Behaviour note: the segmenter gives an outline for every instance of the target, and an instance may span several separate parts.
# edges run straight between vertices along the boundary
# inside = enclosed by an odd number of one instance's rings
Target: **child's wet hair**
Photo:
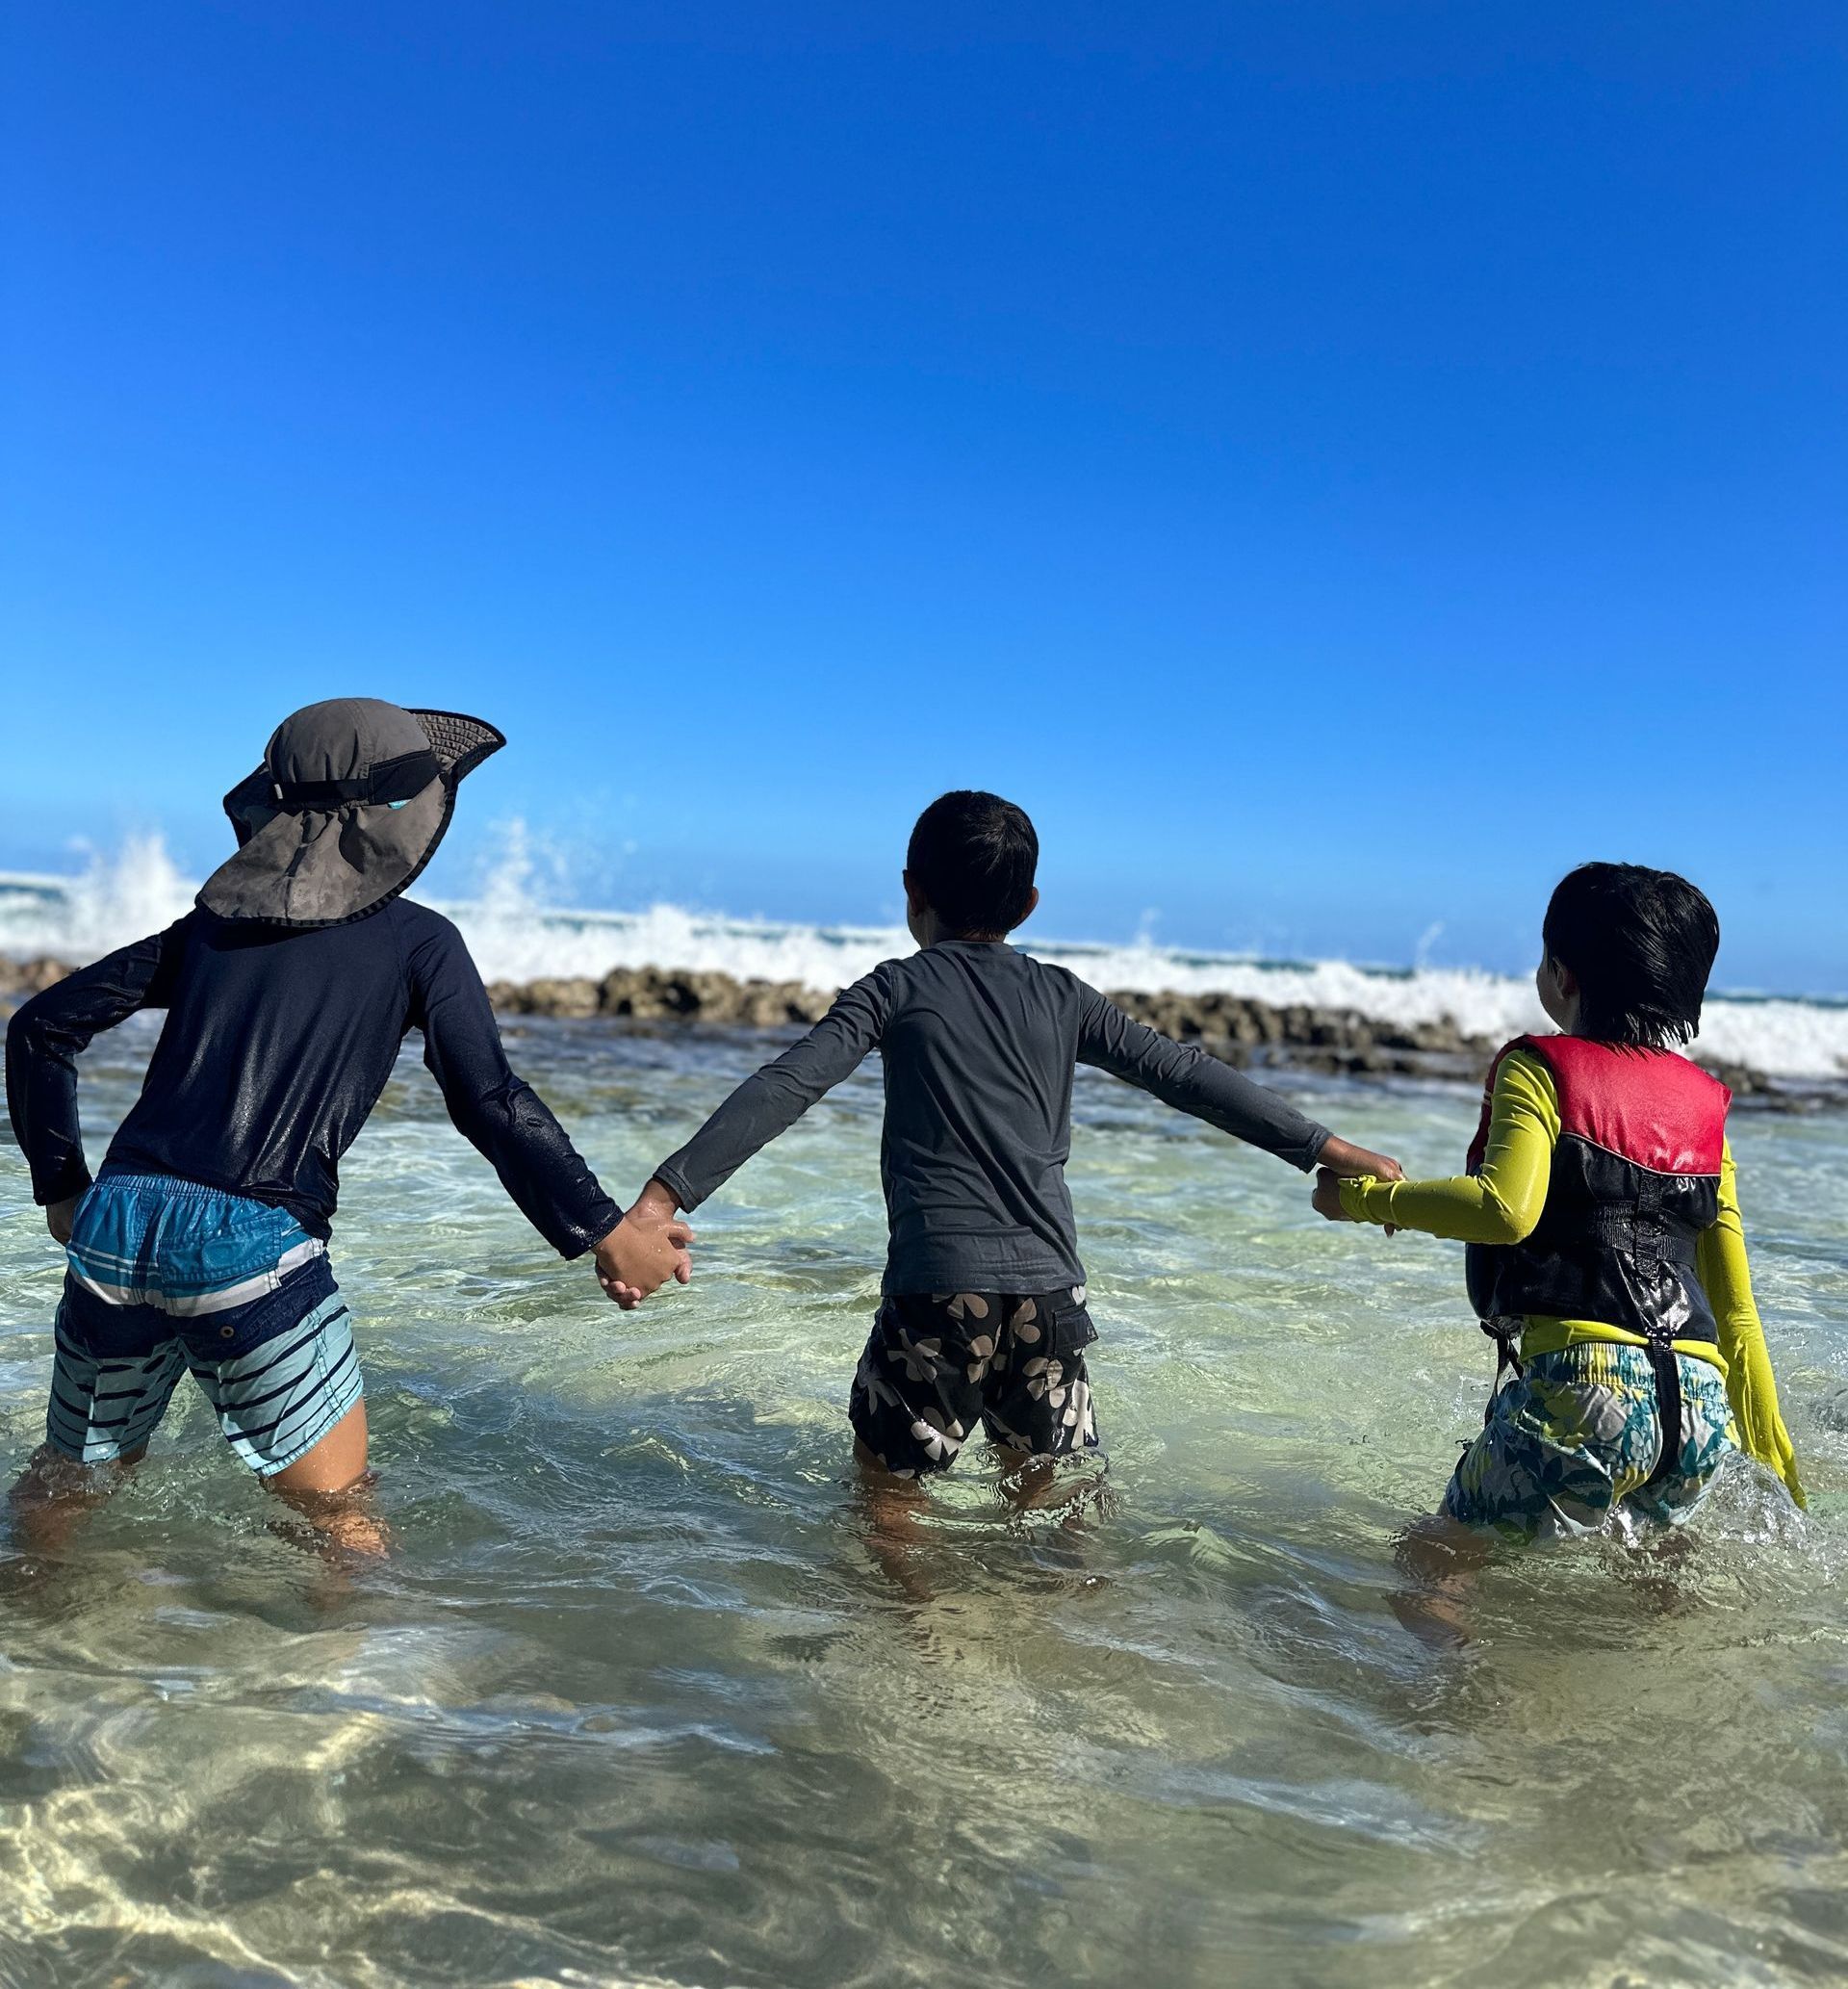
[[[1633,865],[1592,862],[1572,871],[1555,888],[1542,925],[1547,956],[1571,970],[1578,982],[1580,1002],[1578,1034],[1607,1044],[1661,1047],[1689,1041],[1698,1030],[1707,985],[1719,945],[1719,923],[1712,904],[1700,890],[1677,873]]]
[[[1031,908],[1039,851],[1038,836],[1025,811],[994,794],[978,790],[954,790],[939,797],[920,814],[910,840],[907,865],[911,881],[952,936],[998,938],[1022,922]]]

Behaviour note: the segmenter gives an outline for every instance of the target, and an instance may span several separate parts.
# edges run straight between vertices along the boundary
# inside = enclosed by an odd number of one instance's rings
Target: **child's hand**
[[[72,1196],[47,1205],[45,1211],[48,1229],[54,1240],[62,1246],[68,1244],[72,1235],[76,1212],[83,1198],[81,1194]]]
[[[1342,1177],[1325,1165],[1318,1169],[1317,1179],[1312,1198],[1312,1204],[1316,1211],[1327,1220],[1340,1222],[1357,1220],[1348,1214],[1342,1201],[1341,1193]]]
[[[1358,1146],[1331,1134],[1318,1156],[1318,1164],[1322,1172],[1348,1178],[1370,1177],[1387,1181],[1398,1181],[1405,1178],[1400,1164],[1394,1158]]]
[[[633,1309],[672,1278],[683,1285],[691,1279],[690,1251],[695,1232],[677,1217],[673,1197],[661,1184],[651,1181],[622,1222],[603,1238],[596,1248],[596,1272],[605,1294],[623,1309]]]

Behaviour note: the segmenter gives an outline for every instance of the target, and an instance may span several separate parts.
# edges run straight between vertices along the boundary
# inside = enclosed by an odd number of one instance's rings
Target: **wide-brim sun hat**
[[[223,798],[240,849],[204,883],[195,902],[220,918],[296,928],[335,925],[364,917],[405,890],[425,867],[449,826],[458,782],[506,742],[497,728],[466,714],[400,707],[372,698],[327,700],[296,710],[275,730],[260,766]]]

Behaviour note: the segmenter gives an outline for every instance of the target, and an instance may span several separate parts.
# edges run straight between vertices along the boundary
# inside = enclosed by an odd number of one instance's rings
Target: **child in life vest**
[[[1597,1531],[1620,1506],[1639,1517],[1680,1524],[1696,1511],[1729,1452],[1740,1448],[1777,1475],[1800,1505],[1804,1498],[1753,1293],[1726,1120],[1731,1092],[1673,1048],[1694,1038],[1720,931],[1707,897],[1680,875],[1635,865],[1593,863],[1571,872],[1554,891],[1544,920],[1539,999],[1562,1034],[1516,1039],[1496,1057],[1466,1175],[1440,1180],[1317,1180],[1314,1206],[1328,1219],[1369,1222],[1464,1241],[1470,1300],[1502,1352],[1502,1370],[1484,1429],[1460,1459],[1440,1509],[1451,1520],[1523,1538]]]

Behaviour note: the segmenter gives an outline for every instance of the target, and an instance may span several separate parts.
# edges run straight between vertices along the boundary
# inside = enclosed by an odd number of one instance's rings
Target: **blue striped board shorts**
[[[170,1176],[104,1174],[89,1190],[76,1212],[64,1294],[57,1317],[47,1439],[54,1450],[82,1463],[106,1463],[139,1452],[160,1423],[183,1372],[190,1370],[211,1400],[220,1430],[242,1460],[262,1476],[275,1475],[306,1455],[361,1399],[363,1388],[347,1308],[335,1283],[322,1241],[308,1235],[285,1209]]]

